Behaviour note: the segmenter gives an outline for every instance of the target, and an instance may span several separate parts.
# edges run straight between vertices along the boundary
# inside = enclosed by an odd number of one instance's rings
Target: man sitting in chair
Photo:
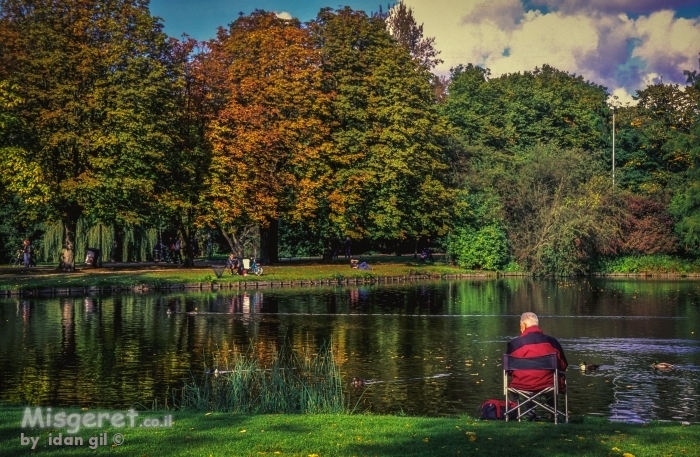
[[[565,371],[568,365],[562,346],[555,338],[544,334],[540,328],[537,315],[531,312],[526,312],[521,315],[520,324],[521,335],[508,343],[506,354],[516,357],[525,358],[539,357],[549,354],[556,353],[558,370]],[[509,386],[520,390],[533,392],[541,390],[553,385],[554,374],[550,371],[538,370],[518,370],[513,372]],[[562,376],[560,376],[559,388],[560,392],[564,392],[566,387]],[[552,402],[553,398],[548,398],[548,404]]]

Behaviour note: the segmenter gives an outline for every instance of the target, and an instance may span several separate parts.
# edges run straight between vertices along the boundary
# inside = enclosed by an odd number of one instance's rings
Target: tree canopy
[[[393,41],[382,20],[347,8],[337,11],[323,10],[310,26],[322,55],[322,69],[329,76],[325,82],[325,90],[332,95],[330,126],[331,150],[335,152],[327,158],[328,185],[322,206],[325,212],[321,220],[331,233],[378,239],[403,239],[430,233],[445,233],[448,225],[451,192],[445,184],[448,166],[442,144],[446,141],[447,127],[438,115],[430,82],[431,74],[411,57],[409,50]]]
[[[150,15],[146,3],[136,0],[104,1],[100,0],[48,1],[4,0],[0,17],[0,77],[15,88],[19,102],[10,111],[18,120],[17,129],[8,141],[3,166],[9,173],[12,188],[18,189],[28,203],[41,206],[46,217],[61,220],[65,227],[63,267],[72,270],[75,229],[79,216],[87,214],[106,221],[117,220],[127,224],[137,223],[148,210],[164,156],[172,143],[170,113],[173,77],[167,64],[167,43],[159,22]]]

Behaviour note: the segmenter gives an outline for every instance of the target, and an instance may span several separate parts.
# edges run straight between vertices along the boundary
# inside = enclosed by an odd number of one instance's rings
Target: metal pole
[[[613,107],[613,121],[612,142],[612,178],[613,188],[615,185],[615,121],[616,107]]]

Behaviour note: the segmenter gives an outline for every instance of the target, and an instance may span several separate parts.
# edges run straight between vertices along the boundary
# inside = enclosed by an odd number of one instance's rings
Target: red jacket
[[[530,326],[524,330],[520,337],[516,338],[508,343],[507,354],[517,357],[526,358],[537,357],[553,353],[557,353],[558,368],[562,371],[566,370],[568,364],[563,349],[560,344],[555,338],[545,335],[538,326]],[[538,370],[520,370],[512,372],[511,387],[529,391],[533,391],[540,390],[552,385],[553,381],[553,373],[548,371]]]

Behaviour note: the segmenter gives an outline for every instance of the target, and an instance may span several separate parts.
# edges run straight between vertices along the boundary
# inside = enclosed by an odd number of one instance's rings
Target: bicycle
[[[18,249],[15,256],[10,262],[10,266],[14,267],[15,266],[24,266],[24,249]],[[36,267],[37,265],[36,261],[33,255],[30,256],[29,265],[31,267]]]
[[[251,258],[249,272],[250,272],[258,276],[262,275],[263,273],[263,268],[257,263],[255,258]]]
[[[12,258],[10,262],[10,266],[18,266],[23,265],[23,251],[24,250],[21,249],[17,250],[16,255]]]

